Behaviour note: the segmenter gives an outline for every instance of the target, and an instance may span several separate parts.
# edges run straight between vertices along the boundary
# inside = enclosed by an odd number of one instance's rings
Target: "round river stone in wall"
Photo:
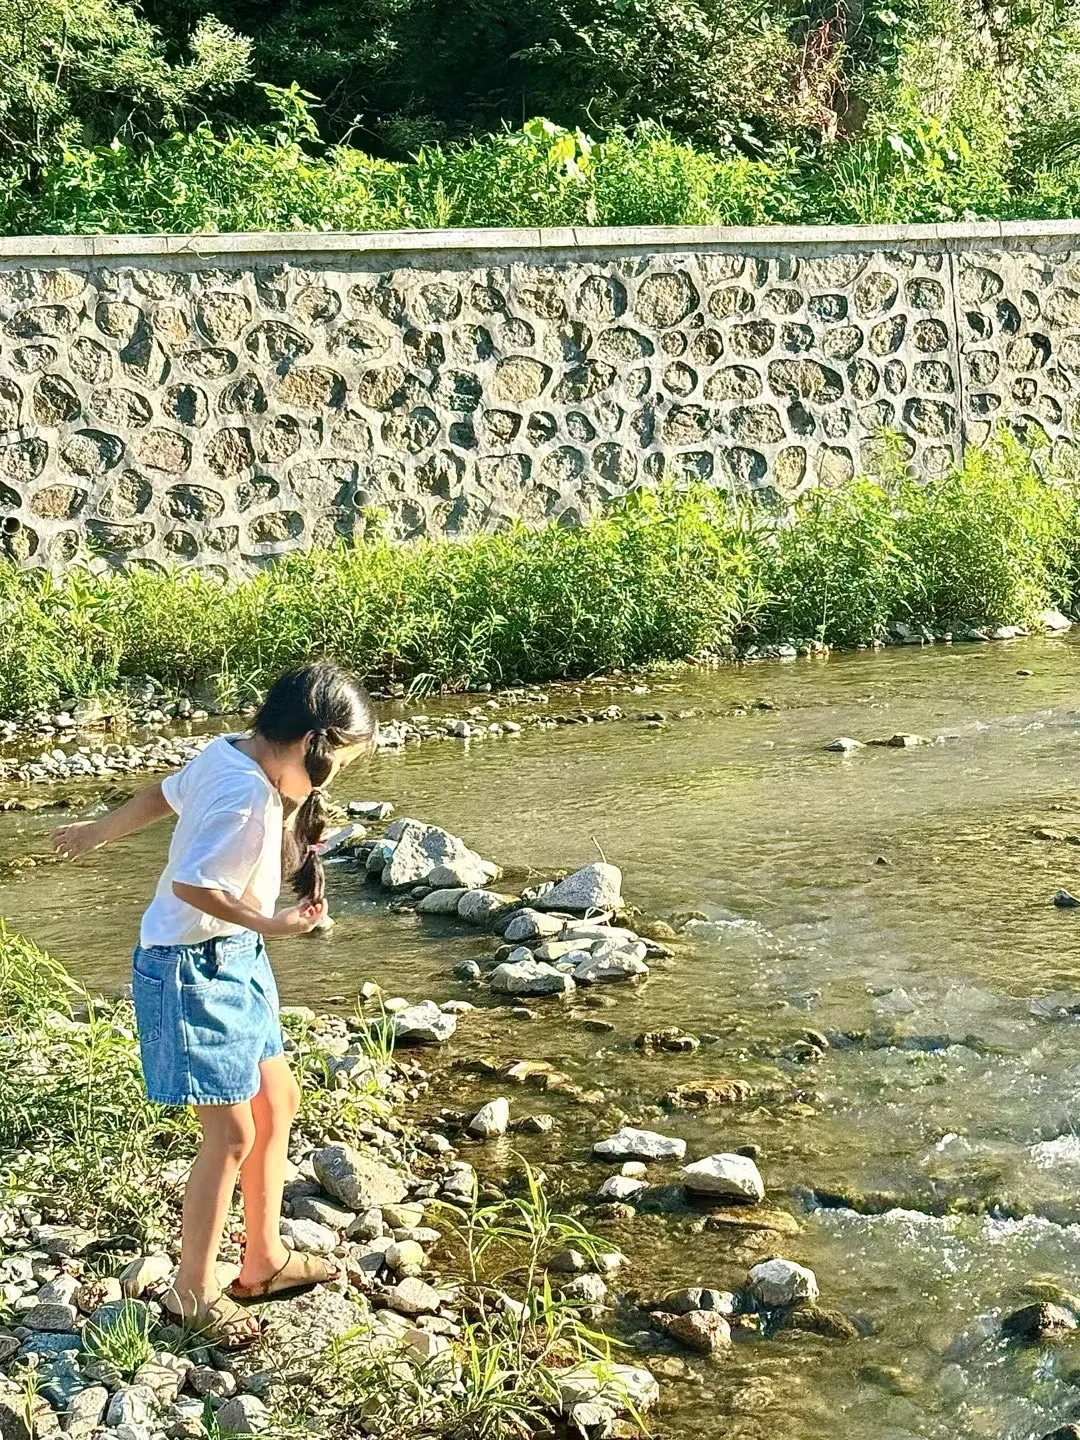
[[[699,306],[700,299],[696,288],[688,275],[681,271],[658,271],[648,275],[639,283],[634,307],[636,315],[642,323],[662,328],[678,324]]]

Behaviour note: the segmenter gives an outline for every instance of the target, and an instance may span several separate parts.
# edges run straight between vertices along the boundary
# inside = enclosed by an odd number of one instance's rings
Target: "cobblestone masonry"
[[[366,507],[376,507],[393,537],[462,536],[516,519],[572,523],[604,501],[667,474],[790,496],[811,483],[844,483],[867,461],[883,427],[898,429],[915,466],[932,475],[1004,417],[1067,445],[1080,422],[1080,227],[970,226],[867,231],[478,232],[470,235],[167,237],[0,241],[0,520],[8,553],[22,564],[65,563],[84,545],[117,559],[237,566],[353,531]]]

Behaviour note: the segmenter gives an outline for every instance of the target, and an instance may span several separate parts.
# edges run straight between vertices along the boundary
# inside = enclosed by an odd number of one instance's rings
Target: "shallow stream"
[[[690,1213],[644,1214],[610,1231],[633,1262],[623,1285],[649,1297],[681,1283],[734,1287],[757,1257],[779,1252],[814,1266],[826,1305],[841,1308],[869,1334],[848,1342],[791,1334],[740,1341],[729,1362],[674,1364],[660,1425],[665,1434],[717,1433],[749,1440],[965,1437],[1031,1440],[1080,1414],[1080,1344],[1015,1352],[996,1339],[996,1321],[1040,1276],[1080,1290],[1080,1022],[1080,913],[1048,903],[1058,887],[1080,889],[1080,638],[871,653],[699,674],[655,686],[642,705],[704,713],[654,729],[633,722],[539,730],[481,743],[439,742],[380,758],[338,786],[338,798],[392,799],[398,813],[445,825],[523,882],[603,856],[623,868],[626,899],[652,917],[704,915],[675,941],[676,957],[640,990],[611,986],[605,1010],[532,1002],[539,1019],[521,1022],[494,1008],[462,1017],[436,1103],[478,1103],[506,1087],[451,1068],[472,1055],[551,1060],[594,1096],[590,1104],[514,1088],[514,1113],[553,1112],[557,1129],[519,1144],[574,1201],[593,1193],[610,1169],[587,1160],[589,1144],[617,1127],[618,1112],[687,1141],[692,1158],[753,1143],[773,1202],[799,1218],[798,1236],[697,1233]],[[168,839],[163,829],[74,866],[16,869],[6,863],[45,850],[55,814],[0,814],[0,911],[91,984],[114,990],[126,980],[130,944]],[[276,947],[275,964],[285,1002],[351,1008],[359,982],[373,978],[395,995],[478,999],[450,974],[458,961],[491,952],[491,937],[391,911],[353,868],[332,871],[333,935]],[[654,1102],[674,1085],[708,1076],[749,1080],[760,1094],[744,1106],[666,1114]],[[632,1046],[639,1032],[667,1024],[716,1038],[692,1055],[644,1056]],[[866,740],[912,731],[938,743],[831,755],[823,747],[840,734]],[[802,1063],[808,1027],[830,1039],[822,1060]],[[610,1035],[586,1028],[588,1018],[612,1021]],[[678,1174],[655,1167],[656,1185]]]

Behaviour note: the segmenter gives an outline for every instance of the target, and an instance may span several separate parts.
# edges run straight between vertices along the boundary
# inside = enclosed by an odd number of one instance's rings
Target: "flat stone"
[[[1045,1302],[1024,1306],[1005,1317],[1002,1322],[1002,1333],[1006,1338],[1021,1343],[1033,1343],[1058,1336],[1077,1329],[1077,1320],[1072,1312],[1057,1304]]]
[[[764,1198],[765,1188],[756,1164],[748,1157],[732,1154],[716,1154],[686,1166],[683,1171],[683,1184],[692,1194],[724,1196],[755,1203]]]
[[[851,737],[841,736],[827,744],[824,748],[829,752],[848,753],[865,747],[865,743]]]
[[[73,1304],[47,1303],[35,1305],[20,1316],[20,1323],[30,1330],[49,1333],[61,1333],[74,1331],[77,1313]]]
[[[729,1229],[754,1230],[786,1235],[796,1235],[802,1232],[797,1218],[786,1211],[759,1206],[736,1205],[731,1207],[710,1210],[706,1223],[708,1229],[721,1231]]]
[[[434,1288],[418,1278],[411,1277],[403,1280],[396,1286],[391,1288],[385,1293],[384,1301],[387,1306],[398,1314],[411,1318],[437,1313],[441,1304],[441,1297]]]
[[[402,1177],[388,1166],[347,1145],[334,1144],[315,1151],[311,1158],[316,1175],[324,1190],[348,1209],[358,1213],[375,1206],[397,1203],[406,1198],[407,1187]]]
[[[664,1136],[658,1133],[624,1126],[614,1135],[593,1145],[593,1155],[611,1159],[634,1159],[655,1160],[671,1158],[682,1159],[686,1151],[686,1142],[678,1138]]]
[[[73,1395],[66,1406],[62,1407],[64,1411],[63,1426],[65,1432],[75,1440],[79,1440],[92,1434],[98,1427],[103,1417],[109,1398],[109,1391],[103,1386],[87,1386]]]
[[[305,1194],[291,1201],[290,1206],[293,1219],[312,1221],[323,1227],[329,1227],[333,1230],[347,1230],[357,1218],[355,1213],[338,1206],[324,1198]]]
[[[643,944],[624,946],[610,942],[604,942],[594,951],[576,964],[572,973],[576,983],[583,985],[635,981],[649,976],[649,968],[644,960],[645,948]]]
[[[336,1231],[311,1219],[297,1218],[282,1218],[279,1223],[281,1237],[291,1249],[317,1254],[330,1255],[338,1245],[338,1235]]]

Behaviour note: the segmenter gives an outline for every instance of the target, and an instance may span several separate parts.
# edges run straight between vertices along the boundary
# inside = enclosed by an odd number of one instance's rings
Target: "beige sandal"
[[[224,1292],[206,1306],[199,1309],[194,1316],[185,1315],[176,1290],[170,1289],[162,1301],[163,1309],[170,1319],[207,1345],[228,1352],[244,1350],[259,1343],[263,1338],[266,1324],[255,1320]],[[170,1297],[176,1301],[178,1308],[169,1303]]]
[[[285,1262],[271,1277],[253,1286],[244,1286],[235,1280],[226,1293],[230,1299],[242,1304],[273,1298],[285,1298],[309,1291],[319,1285],[330,1283],[340,1277],[340,1267],[327,1257],[289,1249]]]

